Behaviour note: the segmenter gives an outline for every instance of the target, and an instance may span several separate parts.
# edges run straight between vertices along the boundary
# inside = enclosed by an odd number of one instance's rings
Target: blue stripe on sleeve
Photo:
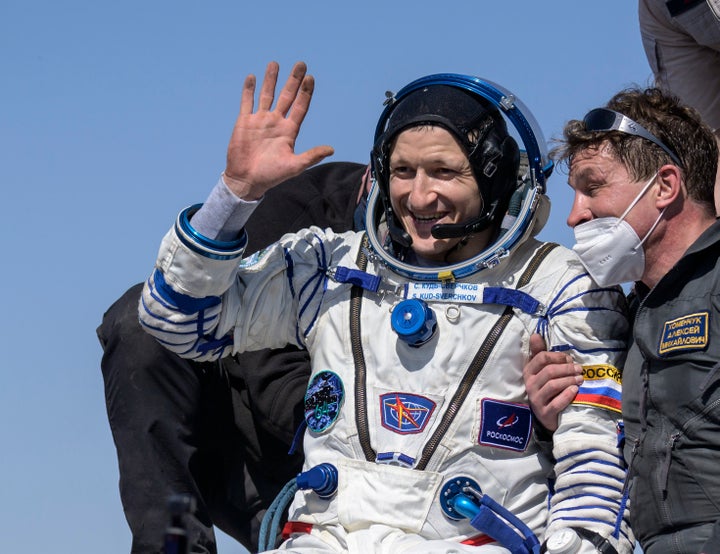
[[[217,306],[221,301],[220,297],[216,296],[210,296],[202,298],[197,298],[177,292],[171,286],[167,284],[162,273],[157,268],[153,276],[155,287],[159,295],[165,300],[171,303],[182,313],[187,315],[192,314],[211,307]]]

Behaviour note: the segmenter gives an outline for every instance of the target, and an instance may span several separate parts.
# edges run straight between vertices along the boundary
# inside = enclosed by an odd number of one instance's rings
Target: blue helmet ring
[[[421,78],[407,85],[394,95],[390,95],[376,127],[372,162],[374,183],[368,199],[366,228],[371,246],[383,263],[399,273],[418,280],[455,280],[496,265],[531,231],[536,231],[535,212],[540,204],[548,202],[545,196],[546,182],[553,168],[542,133],[533,115],[515,95],[495,83],[475,77],[457,74],[436,74]],[[412,125],[439,125],[450,131],[464,148],[473,168],[486,211],[469,225],[456,225],[476,232],[493,224],[501,229],[495,241],[479,254],[461,262],[441,267],[420,267],[406,263],[398,251],[409,246],[406,234],[393,214],[389,198],[389,146],[396,135]],[[505,121],[511,122],[520,139],[520,165],[518,170],[516,142],[505,131]],[[470,130],[477,136],[479,128],[480,141],[474,145],[464,140]],[[449,109],[432,97],[445,96],[452,105]],[[439,229],[436,238],[447,238],[454,229],[449,229],[443,237]],[[384,215],[385,228],[381,233],[380,222]],[[493,177],[495,162],[500,169]],[[423,98],[420,92],[432,91]]]
[[[378,141],[385,131],[389,118],[401,100],[412,92],[432,85],[446,85],[461,89],[482,97],[491,102],[514,125],[524,146],[523,150],[527,155],[531,175],[537,186],[541,187],[541,192],[545,194],[545,184],[553,169],[554,165],[549,157],[545,140],[538,124],[531,112],[514,94],[496,83],[476,77],[460,74],[445,73],[425,76],[414,81],[404,87],[386,101],[386,106],[380,117],[375,131],[374,142]]]

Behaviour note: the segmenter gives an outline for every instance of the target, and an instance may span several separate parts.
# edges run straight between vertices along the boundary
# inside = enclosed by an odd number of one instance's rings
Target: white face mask
[[[662,211],[644,238],[640,240],[633,228],[624,219],[642,197],[657,177],[657,172],[646,184],[620,217],[608,217],[593,219],[574,228],[576,243],[573,248],[588,272],[600,286],[616,285],[627,282],[636,281],[643,276],[645,265],[645,258],[642,246],[663,217],[665,210]]]

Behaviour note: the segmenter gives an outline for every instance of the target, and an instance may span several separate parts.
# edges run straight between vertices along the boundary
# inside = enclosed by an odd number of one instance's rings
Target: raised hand
[[[558,426],[558,415],[572,402],[578,391],[578,386],[583,382],[582,373],[582,368],[579,364],[575,364],[569,355],[559,352],[549,352],[541,335],[535,334],[530,337],[531,359],[523,369],[523,377],[528,395],[530,406],[534,414],[543,426],[550,431],[555,431]]]
[[[314,89],[314,78],[306,74],[307,68],[303,62],[296,63],[280,92],[273,110],[279,67],[276,62],[269,62],[259,94],[257,111],[254,110],[254,99],[257,81],[253,75],[246,77],[243,88],[239,115],[234,126],[227,153],[227,163],[224,175],[226,184],[238,196],[247,200],[257,200],[267,191],[281,182],[295,176],[333,154],[334,150],[329,146],[317,146],[299,154],[295,154],[295,144],[300,128],[308,110]]]

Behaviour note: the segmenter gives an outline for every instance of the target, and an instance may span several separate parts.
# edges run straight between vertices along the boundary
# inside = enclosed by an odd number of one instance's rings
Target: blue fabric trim
[[[566,474],[577,475],[581,475],[585,473],[589,473],[591,475],[596,475],[617,481],[621,483],[625,481],[623,478],[619,478],[606,472],[595,469],[580,469],[578,470],[567,470],[563,472]],[[611,464],[604,464],[610,467],[619,469],[621,471],[625,471],[619,466],[614,466]],[[600,465],[600,462],[588,462],[594,465]],[[588,465],[587,463],[580,465]]]
[[[326,277],[324,273],[319,271],[315,275],[304,284],[299,295],[304,297],[307,287],[314,283],[313,288],[306,300],[301,307],[299,311],[298,318],[299,320],[304,314],[304,313],[310,305],[312,300],[317,293],[319,288],[325,281],[324,277]],[[307,336],[313,327],[317,319],[320,308],[319,302],[316,311],[307,327],[303,330],[303,336]]]
[[[560,309],[560,307],[553,310],[552,314],[553,316],[562,315],[569,313],[578,312],[603,312],[607,311],[615,313],[620,313],[618,310],[606,307],[595,306],[597,307],[577,307],[566,309]]]
[[[546,483],[547,489],[548,487],[547,506],[548,512],[552,511],[551,510],[551,502],[555,492],[555,478],[548,478]]]
[[[586,449],[582,450],[574,451],[563,456],[557,459],[556,462],[562,461],[568,458],[575,457],[580,455],[592,453],[597,452],[601,452],[606,455],[608,455],[606,452],[595,449]],[[577,465],[582,463],[586,463],[593,462],[601,463],[603,461],[600,459],[590,458],[583,460],[579,461]],[[611,457],[618,460],[619,464],[622,464],[623,464],[623,459],[621,455],[611,455]],[[623,467],[622,465],[618,467]]]
[[[306,289],[314,282],[313,288],[306,300],[300,308],[298,312],[298,322],[301,319],[312,300],[317,293],[320,286],[323,285],[323,294],[327,289],[327,255],[323,241],[316,234],[315,237],[319,242],[320,246],[320,251],[315,250],[318,271],[302,287],[299,293],[300,298],[307,296]],[[303,337],[306,337],[311,331],[319,315],[321,307],[321,303],[319,302],[309,324],[303,331]],[[302,345],[305,341],[297,343]]]
[[[621,492],[622,487],[616,487],[609,485],[592,482],[579,482],[566,487],[556,489],[556,494],[565,491],[574,490],[578,488],[590,488],[590,487],[607,490]],[[605,498],[596,494],[589,493],[587,494],[583,494],[573,495],[567,498],[597,497]]]
[[[618,512],[614,529],[612,536],[618,538],[622,530],[622,525],[627,506],[627,503],[629,499],[629,487],[624,487],[620,505]],[[626,473],[626,480],[628,477]]]
[[[184,351],[177,354],[181,356],[182,357],[192,359],[196,359],[200,357],[200,354],[197,353],[196,346],[198,342],[197,339],[191,346],[191,347]],[[189,352],[195,354],[192,357],[188,356]]]
[[[599,504],[595,505],[587,505],[574,507],[560,508],[554,513],[555,519],[570,521],[600,521],[608,526],[612,525],[607,522],[593,518],[585,518],[559,515],[564,513],[588,509],[608,511],[616,517],[616,522],[613,527],[612,536],[617,539],[621,535],[628,536],[622,532],[621,526],[624,519],[626,501],[618,503],[610,501],[602,497],[598,497],[618,505],[620,509],[616,510],[609,506]]]
[[[232,345],[233,341],[233,336],[229,334],[219,339],[215,339],[209,340],[206,338],[204,342],[197,345],[196,352],[197,352],[203,355],[214,349],[216,354],[220,353],[227,347]]]
[[[593,518],[571,517],[567,517],[559,516],[552,519],[555,521],[580,522],[590,522],[607,526],[612,528],[612,524],[611,524],[606,521],[598,519]],[[557,515],[557,511],[556,513],[553,515]]]
[[[556,309],[555,305],[558,300],[563,294],[567,288],[576,281],[582,278],[590,276],[586,273],[576,276],[562,286],[556,295],[550,301],[547,306],[548,313],[552,312]]]
[[[376,455],[376,461],[380,462],[384,462],[396,460],[402,463],[407,467],[412,467],[415,463],[415,458],[405,454],[396,452],[383,452]]]
[[[570,286],[577,281],[583,278],[589,278],[589,273],[583,273],[574,277],[562,286],[558,292],[550,301],[547,306],[546,315],[538,321],[536,328],[536,332],[545,336],[551,318],[557,316],[563,306],[572,301],[580,297],[594,292],[605,291],[616,291],[612,288],[592,289],[580,293],[562,301],[559,305],[555,305]]]
[[[295,433],[289,450],[287,455],[293,455],[296,451],[298,445],[302,439],[306,428],[307,428],[307,420],[303,419]]]
[[[191,331],[184,332],[170,331],[164,328],[156,327],[143,322],[142,322],[144,326],[150,329],[158,330],[164,334],[187,335],[191,335],[196,336],[197,334],[195,329],[196,325],[196,321],[192,320],[185,322],[176,322],[158,315],[150,310],[141,295],[141,300],[143,308],[146,314],[150,315],[155,320],[172,324],[174,327],[183,326],[194,326]],[[171,311],[177,311],[175,306],[169,304],[154,291],[156,291],[150,283],[150,296],[164,307]],[[217,319],[218,315],[214,315],[204,320],[207,322],[211,322]]]
[[[381,282],[381,278],[363,271],[342,266],[336,266],[335,271],[334,280],[340,283],[348,283],[355,285],[372,292],[377,292],[378,289]]]
[[[626,349],[621,347],[611,348],[602,348],[580,349],[575,346],[566,344],[556,345],[551,348],[550,351],[557,352],[574,351],[579,353],[590,354],[606,352],[625,352]]]
[[[160,296],[177,308],[177,310],[186,315],[189,315],[220,304],[221,300],[219,296],[210,296],[202,298],[197,298],[177,292],[171,286],[167,284],[161,271],[156,269],[153,275],[155,284],[155,288]]]
[[[233,241],[219,241],[206,237],[193,228],[190,222],[190,218],[198,211],[202,204],[196,204],[182,211],[179,215],[176,224],[176,234],[182,243],[194,252],[212,259],[224,260],[235,259],[243,255],[247,242],[247,234],[243,228],[239,238]]]
[[[536,325],[535,329],[535,333],[541,334],[547,343],[547,335],[548,321],[547,317],[543,316],[543,317],[539,318]]]
[[[157,331],[165,335],[174,335],[180,337],[186,337],[188,336],[197,337],[195,320],[185,323],[181,325],[188,326],[192,325],[193,327],[191,331],[184,332],[170,331],[163,327],[154,326],[142,321],[140,321],[143,327],[152,330]],[[172,323],[177,327],[178,324],[167,319],[159,317],[149,312],[148,313],[156,320]]]
[[[588,522],[596,524],[600,524],[609,528],[610,529],[614,528],[614,524],[606,520],[593,517],[587,517],[564,515],[558,515],[563,510],[557,510],[553,515],[553,521],[574,522]],[[616,515],[614,511],[610,510],[610,514],[614,517]]]
[[[539,301],[530,295],[524,292],[519,290],[500,287],[486,287],[483,292],[483,302],[486,303],[500,304],[517,308],[528,314],[533,315],[537,314],[541,305]]]
[[[191,299],[195,304],[199,301],[211,301],[215,306],[220,302],[219,297],[208,297],[204,299],[197,299],[178,293],[166,284],[161,273],[156,269],[154,277],[155,286],[148,280],[151,296],[167,308],[174,311],[188,314],[197,313],[197,318],[184,323],[176,323],[157,315],[149,310],[143,298],[141,300],[143,308],[153,319],[171,323],[175,326],[192,326],[192,330],[187,332],[169,331],[163,328],[153,326],[141,321],[143,327],[156,330],[163,334],[180,338],[194,337],[195,339],[186,350],[177,353],[184,356],[191,353],[196,354],[189,359],[194,359],[205,355],[210,351],[214,357],[221,357],[225,348],[231,345],[233,341],[232,335],[228,335],[220,339],[208,339],[204,332],[205,326],[217,319],[217,314],[206,319],[204,307],[194,311],[184,312],[182,306],[178,306],[178,300]],[[187,340],[177,343],[155,337],[160,343],[174,349],[188,344]],[[173,297],[164,301],[163,296],[173,295]]]
[[[565,472],[573,472],[576,468],[590,464],[594,464],[607,466],[615,469],[619,469],[620,471],[624,472],[624,466],[619,463],[615,463],[605,460],[593,459],[589,459],[580,461],[570,466]]]
[[[471,525],[475,528],[494,538],[513,554],[539,554],[541,546],[539,541],[530,528],[519,518],[506,508],[487,495],[482,495],[478,512],[471,520]],[[513,526],[519,531],[522,537],[514,530]]]
[[[495,515],[487,506],[481,506],[477,514],[470,522],[472,527],[493,538],[512,553],[516,553],[529,552],[524,547],[523,541],[519,535],[506,523],[501,520],[499,516]]]
[[[156,301],[164,308],[170,311],[175,311],[176,307],[174,304],[172,304],[167,300],[159,295],[157,290],[153,282],[152,283],[154,275],[145,282],[150,292],[150,296]],[[141,298],[143,301],[143,305],[145,308],[147,313],[151,314],[156,319],[167,321],[166,319],[160,318],[148,309],[144,302],[144,299],[141,294]],[[154,273],[158,271],[159,270],[155,270]]]
[[[286,266],[286,274],[288,282],[289,288],[293,298],[295,298],[296,294],[294,288],[293,280],[294,274],[294,264],[290,251],[286,248],[283,249]]]
[[[605,307],[587,307],[583,308],[571,308],[562,310],[558,308],[547,315],[551,318],[571,313],[584,312],[582,313],[597,312],[607,312],[619,314],[624,316],[625,314],[618,310]]]
[[[548,313],[555,315],[559,313],[564,313],[562,310],[563,306],[584,296],[600,292],[607,292],[619,294],[625,294],[620,290],[619,290],[614,287],[604,287],[585,290],[566,299],[556,306],[554,304],[555,302],[569,286],[579,279],[588,275],[587,273],[576,276],[564,285],[555,297],[548,308]],[[587,311],[595,310],[604,311],[612,311],[617,312],[617,310],[611,310],[608,308],[597,307],[593,308],[586,308]]]
[[[611,511],[615,516],[616,510],[611,506],[604,505],[600,504],[588,504],[580,506],[558,508],[557,513],[568,512],[575,512],[588,509],[593,510],[598,509],[607,510]],[[609,500],[607,500],[617,506],[620,503]]]
[[[408,465],[408,467],[412,467],[413,466],[415,462],[415,458],[412,457],[401,453],[399,457],[398,458],[399,461]]]
[[[586,474],[593,475],[606,478],[610,480],[615,481],[619,483],[624,483],[624,479],[599,471],[590,469],[585,469],[583,470],[570,472],[569,474],[573,475],[581,475]],[[565,474],[569,473],[566,470]]]

